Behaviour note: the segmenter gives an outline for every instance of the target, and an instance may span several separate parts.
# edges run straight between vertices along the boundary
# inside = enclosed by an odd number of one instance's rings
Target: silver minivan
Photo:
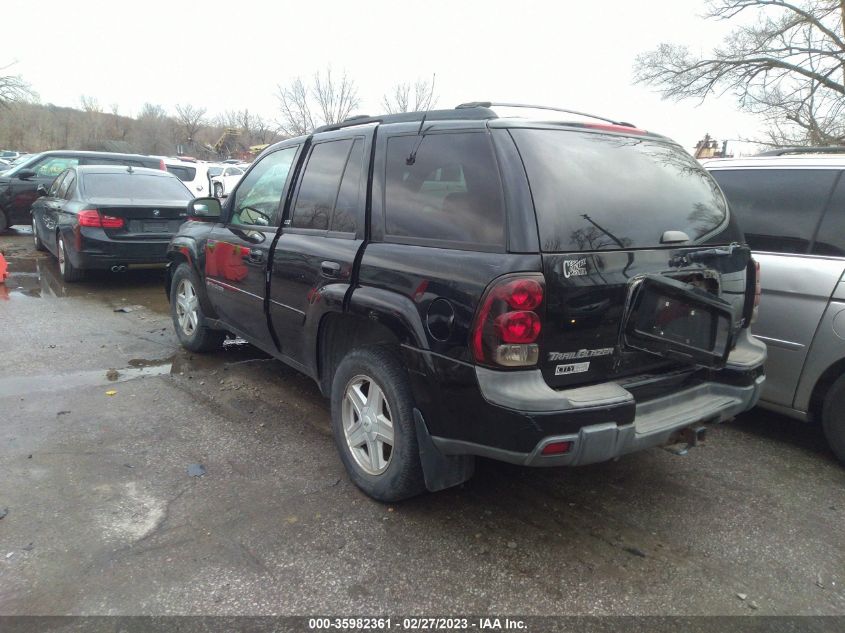
[[[845,463],[845,275],[845,155],[802,149],[780,150],[749,158],[707,160],[702,162],[722,188],[761,267],[762,296],[754,335],[767,343],[766,381],[759,406],[802,420],[820,420],[831,449]]]

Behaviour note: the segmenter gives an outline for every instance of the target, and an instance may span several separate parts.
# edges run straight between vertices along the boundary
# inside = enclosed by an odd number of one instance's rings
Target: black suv
[[[229,333],[243,338],[313,378],[331,401],[333,433],[343,461],[353,481],[377,500],[394,500],[458,484],[472,476],[475,455],[531,466],[579,465],[602,461],[656,445],[697,438],[704,422],[721,422],[753,406],[762,387],[765,346],[749,335],[758,289],[756,267],[716,183],[681,147],[664,137],[618,122],[553,122],[497,117],[490,103],[473,103],[446,110],[354,119],[270,146],[254,163],[222,208],[215,198],[198,198],[188,206],[188,219],[170,245],[167,283],[175,329],[184,347],[196,351],[215,350]]]
[[[141,155],[83,151],[57,150],[34,154],[25,161],[0,174],[0,234],[13,224],[31,225],[30,206],[42,194],[39,189],[48,190],[58,175],[67,169],[81,165],[114,165],[165,169],[163,159]]]

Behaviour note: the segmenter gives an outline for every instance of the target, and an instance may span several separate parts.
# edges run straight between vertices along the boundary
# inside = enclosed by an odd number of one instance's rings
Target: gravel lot
[[[845,470],[831,457],[818,428],[757,411],[711,431],[707,443],[683,456],[659,448],[610,463],[567,470],[529,470],[482,460],[475,479],[461,487],[392,506],[372,502],[348,482],[328,431],[328,407],[312,382],[249,346],[234,343],[218,354],[202,357],[181,352],[174,337],[158,270],[100,275],[73,287],[62,284],[52,258],[34,251],[30,234],[23,229],[0,238],[13,273],[0,295],[0,509],[0,614],[434,614],[845,614]],[[205,474],[191,477],[188,469],[200,463]]]

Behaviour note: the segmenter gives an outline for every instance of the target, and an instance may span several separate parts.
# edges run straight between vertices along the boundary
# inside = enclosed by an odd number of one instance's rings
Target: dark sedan
[[[186,206],[193,196],[177,177],[165,171],[142,168],[91,165],[65,169],[46,190],[43,186],[38,190],[41,195],[32,206],[32,227],[36,249],[49,251],[57,257],[62,276],[66,282],[80,281],[88,269],[107,269],[118,271],[132,266],[165,263],[167,246],[171,237],[186,219]]]

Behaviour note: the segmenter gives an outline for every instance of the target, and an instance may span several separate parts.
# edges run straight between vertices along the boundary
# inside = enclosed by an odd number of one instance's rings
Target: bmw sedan
[[[40,196],[31,207],[33,236],[37,250],[49,250],[58,260],[63,279],[68,282],[80,281],[88,269],[107,269],[116,272],[133,266],[166,263],[166,249],[171,237],[185,220],[187,204],[192,198],[191,193],[177,177],[165,171],[143,168],[89,165],[72,167],[61,173],[48,189],[40,187]]]

